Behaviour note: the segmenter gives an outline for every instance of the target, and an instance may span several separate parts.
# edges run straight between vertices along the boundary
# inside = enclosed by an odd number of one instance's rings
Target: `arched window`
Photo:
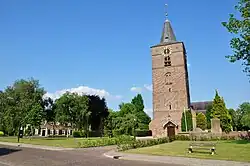
[[[171,72],[167,72],[165,75],[165,84],[167,85],[171,85],[173,83],[170,81],[171,79],[170,80],[171,76]]]
[[[171,76],[171,72],[167,72],[165,75],[166,77],[170,77]]]

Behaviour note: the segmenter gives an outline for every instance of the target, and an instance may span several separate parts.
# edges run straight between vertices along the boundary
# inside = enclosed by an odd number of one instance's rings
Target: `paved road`
[[[108,147],[104,148],[78,149],[80,150],[54,151],[37,149],[27,148],[12,147],[3,145],[0,145],[0,166],[178,166],[176,165],[169,165],[156,163],[144,162],[135,161],[121,160],[116,160],[104,157],[102,154],[110,149]]]

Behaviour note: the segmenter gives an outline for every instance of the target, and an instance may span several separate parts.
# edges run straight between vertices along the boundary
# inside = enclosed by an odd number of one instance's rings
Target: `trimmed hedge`
[[[172,141],[167,137],[163,137],[165,138],[152,139],[144,140],[134,140],[130,142],[128,142],[124,144],[118,144],[118,148],[117,146],[118,151],[124,151],[126,150],[139,148],[152,146],[160,144],[162,144],[167,143]]]
[[[81,148],[96,147],[103,146],[116,145],[130,143],[131,141],[132,143],[134,139],[130,136],[118,136],[120,137],[108,138],[106,137],[95,139],[92,138],[88,139],[79,140],[77,143],[79,148]]]
[[[0,131],[0,136],[4,136],[4,132],[2,131]]]

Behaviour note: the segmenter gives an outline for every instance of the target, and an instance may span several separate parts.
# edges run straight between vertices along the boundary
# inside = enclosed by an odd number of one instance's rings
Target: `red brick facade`
[[[190,107],[190,100],[188,80],[187,64],[185,47],[182,42],[175,42],[171,43],[163,43],[159,45],[151,47],[152,61],[152,65],[153,99],[153,119],[150,124],[150,128],[154,137],[158,137],[167,136],[168,134],[167,130],[168,126],[167,125],[175,126],[175,134],[181,131],[181,119],[183,110]]]

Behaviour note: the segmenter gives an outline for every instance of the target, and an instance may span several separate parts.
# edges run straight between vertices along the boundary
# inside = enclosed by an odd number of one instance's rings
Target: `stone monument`
[[[212,133],[221,134],[222,132],[222,130],[220,124],[220,119],[216,118],[212,118],[214,119],[211,119],[211,131]]]

